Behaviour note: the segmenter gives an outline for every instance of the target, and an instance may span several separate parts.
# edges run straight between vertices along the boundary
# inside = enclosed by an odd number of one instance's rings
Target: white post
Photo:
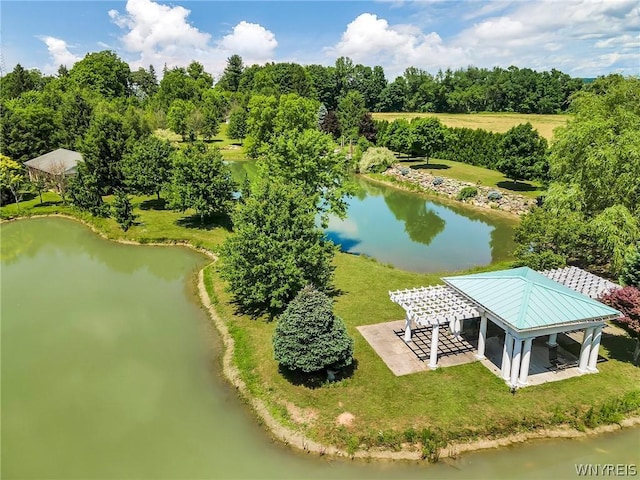
[[[515,341],[511,366],[510,385],[514,387],[518,385],[517,384],[521,363],[522,340],[516,337]]]
[[[532,338],[527,338],[524,342],[524,347],[522,357],[522,364],[520,370],[519,385],[523,386],[527,385],[529,370],[531,353],[532,345]]]
[[[404,341],[407,343],[412,341],[411,337],[412,333],[411,328],[411,320],[408,312],[405,317],[405,326]]]
[[[481,360],[485,358],[486,337],[487,323],[487,318],[483,314],[480,321],[480,328],[478,340],[478,349],[476,357]]]
[[[513,347],[513,338],[509,332],[505,332],[505,339],[503,348],[503,352],[501,373],[502,377],[506,380],[508,380],[510,376],[511,366],[511,355]]]
[[[552,347],[557,345],[557,333],[554,333],[549,335],[548,346]]]
[[[579,371],[584,373],[587,371],[588,363],[590,355],[594,328],[587,328],[584,332],[579,361]]]
[[[431,342],[430,355],[429,368],[433,369],[437,368],[437,358],[438,344],[439,324],[437,324],[432,326],[432,335]]]
[[[598,356],[599,348],[601,340],[602,332],[602,326],[596,327],[594,333],[592,341],[591,348],[587,370],[593,373],[597,373],[598,371],[596,367]]]

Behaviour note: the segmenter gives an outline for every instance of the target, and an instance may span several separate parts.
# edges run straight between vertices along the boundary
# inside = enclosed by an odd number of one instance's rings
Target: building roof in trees
[[[59,174],[63,172],[67,175],[75,174],[79,162],[84,162],[82,155],[78,152],[62,148],[61,148],[24,162],[27,167],[42,171],[51,174]]]

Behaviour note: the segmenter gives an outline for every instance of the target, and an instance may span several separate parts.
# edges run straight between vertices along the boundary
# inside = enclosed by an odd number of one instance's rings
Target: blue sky
[[[383,66],[388,78],[392,79],[410,65],[435,73],[440,68],[515,66],[543,70],[557,68],[574,76],[588,77],[613,72],[640,75],[640,3],[636,0],[486,0],[370,1],[181,1],[128,0],[124,1],[3,1],[1,8],[1,45],[5,69],[10,70],[18,63],[53,74],[61,63],[69,67],[88,52],[112,49],[134,68],[153,64],[159,72],[165,63],[170,67],[187,65],[191,60],[198,60],[212,73],[219,75],[231,53],[239,53],[247,64],[274,61],[333,64],[338,56],[349,56],[357,63]]]

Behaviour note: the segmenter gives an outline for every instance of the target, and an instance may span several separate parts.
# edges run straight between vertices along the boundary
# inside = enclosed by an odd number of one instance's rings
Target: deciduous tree
[[[303,192],[302,187],[277,179],[257,183],[249,196],[238,207],[233,216],[234,232],[225,242],[222,249],[222,275],[229,283],[229,288],[235,301],[242,311],[257,316],[265,314],[276,315],[283,311],[286,306],[305,285],[312,284],[322,291],[330,289],[333,267],[331,263],[336,248],[316,226],[316,208],[312,199]]]
[[[336,153],[336,146],[330,136],[315,129],[309,129],[299,133],[295,131],[286,132],[274,138],[267,148],[263,157],[259,162],[259,169],[264,177],[280,177],[284,182],[300,186],[306,196],[314,202],[323,219],[327,220],[326,215],[329,211],[344,218],[347,206],[344,196],[352,193],[352,186],[349,180],[349,166],[344,155],[340,152]]]
[[[171,155],[174,149],[168,141],[164,141],[154,136],[149,136],[137,143],[131,153],[125,155],[122,162],[122,168],[126,186],[135,193],[149,195],[156,194],[159,200],[161,190],[170,181],[172,165]]]
[[[231,208],[233,196],[236,186],[232,179],[230,168],[223,161],[221,154],[217,148],[209,149],[202,143],[196,143],[173,153],[173,169],[171,181],[168,191],[169,207],[184,212],[187,208],[192,208],[199,214],[202,221],[206,215],[227,215]]]

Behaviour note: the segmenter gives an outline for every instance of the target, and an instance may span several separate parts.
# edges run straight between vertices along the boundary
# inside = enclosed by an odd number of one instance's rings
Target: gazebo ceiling
[[[472,301],[481,309],[485,309],[518,331],[539,329],[562,325],[580,324],[587,321],[612,319],[620,316],[618,311],[602,304],[527,267],[514,269],[443,278],[446,284]]]

